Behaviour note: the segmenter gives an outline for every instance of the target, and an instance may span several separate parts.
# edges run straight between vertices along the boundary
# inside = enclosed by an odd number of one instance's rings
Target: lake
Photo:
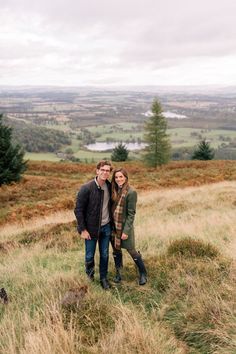
[[[88,150],[93,151],[103,151],[112,150],[119,144],[116,142],[97,142],[93,144],[89,144],[85,146]],[[125,145],[128,150],[131,151],[140,150],[145,148],[146,144],[142,143],[138,144],[139,143],[126,143]]]
[[[183,119],[188,118],[187,116],[180,114],[175,113],[168,111],[164,111],[166,112],[162,112],[163,114],[166,118],[179,119]],[[142,114],[147,117],[148,117],[152,116],[152,112],[150,110],[145,113]]]

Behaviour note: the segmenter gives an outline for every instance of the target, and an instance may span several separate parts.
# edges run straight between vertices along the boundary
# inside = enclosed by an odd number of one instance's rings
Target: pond
[[[118,144],[118,142],[97,142],[95,143],[86,145],[85,147],[89,150],[92,151],[104,151],[113,150]],[[142,143],[124,143],[127,149],[130,151],[140,150],[145,148],[146,144]]]

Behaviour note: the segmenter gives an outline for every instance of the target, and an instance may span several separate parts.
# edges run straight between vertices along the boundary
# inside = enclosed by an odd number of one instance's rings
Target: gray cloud
[[[67,81],[74,80],[74,84],[85,83],[87,79],[91,84],[94,76],[94,82],[115,82],[124,83],[127,77],[135,82],[136,73],[143,72],[138,79],[145,83],[145,70],[146,76],[158,80],[157,71],[168,68],[176,68],[177,72],[182,64],[189,60],[189,68],[191,60],[202,59],[216,58],[216,64],[222,62],[220,58],[236,56],[236,27],[234,23],[234,15],[236,11],[236,2],[232,0],[198,0],[198,2],[191,0],[123,0],[117,1],[101,0],[97,1],[73,0],[36,1],[30,0],[2,0],[0,18],[1,23],[0,44],[0,77],[14,83],[22,81],[24,73],[28,71],[29,81],[37,83],[37,73],[47,84],[50,80]],[[189,72],[189,78],[196,73]],[[225,82],[229,79],[227,74]],[[10,66],[11,72],[7,71]]]

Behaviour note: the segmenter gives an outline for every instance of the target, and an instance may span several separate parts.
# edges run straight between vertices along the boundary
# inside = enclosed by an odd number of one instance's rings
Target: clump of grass
[[[174,202],[176,203],[172,203],[172,205],[168,207],[167,208],[168,211],[173,214],[176,215],[183,213],[183,212],[188,210],[190,206],[191,205],[189,205],[185,202],[186,203],[182,202]]]
[[[74,221],[72,222],[45,226],[39,230],[25,231],[14,237],[14,239],[0,242],[0,254],[7,254],[15,249],[22,247],[32,247],[33,245],[40,244],[46,249],[55,248],[59,250],[64,252],[78,248],[78,234],[76,230],[76,222]]]
[[[168,256],[177,255],[184,257],[199,257],[212,258],[210,259],[216,258],[219,254],[219,252],[217,248],[209,243],[206,243],[200,240],[196,240],[191,238],[182,238],[184,239],[180,239],[172,241],[169,246],[167,250],[167,254]]]
[[[186,343],[189,347],[202,353],[216,353],[218,349],[222,352],[234,352],[236,348],[234,341],[236,337],[235,322],[236,307],[233,299],[236,289],[234,278],[235,270],[230,259],[223,257],[217,249],[213,246],[203,242],[193,242],[190,240],[183,239],[174,242],[164,255],[157,257],[153,257],[146,261],[149,269],[149,282],[153,291],[152,295],[153,303],[153,307],[157,306],[157,315],[159,319],[167,323],[173,330],[177,338]],[[145,309],[149,310],[151,304],[143,297]]]
[[[164,316],[161,318],[168,323],[173,329],[176,337],[184,341],[189,347],[199,351],[201,353],[216,353],[218,348],[222,352],[232,353],[236,350],[235,343],[235,313],[234,306],[231,299],[233,290],[227,291],[227,286],[222,285],[222,290],[215,284],[212,285],[210,281],[206,281],[201,284],[199,280],[193,279],[187,282],[185,287],[189,290],[184,289],[180,284],[176,284],[176,291],[171,291],[169,295],[164,299],[169,305],[164,311]]]
[[[76,225],[75,221],[69,223],[63,224],[51,225],[39,230],[33,231],[28,231],[23,233],[20,237],[18,243],[25,246],[34,244],[40,242],[44,244],[46,248],[50,248],[57,247],[57,249],[64,250],[70,249],[77,246],[77,238]]]
[[[81,308],[75,305],[70,305],[62,307],[63,315],[63,322],[66,329],[72,326],[79,335],[79,340],[82,344],[87,346],[91,346],[95,344],[102,338],[110,333],[114,330],[115,318],[114,299],[108,294],[101,294],[99,290],[98,292],[91,292],[85,297]]]
[[[115,308],[115,326],[114,331],[107,336],[103,337],[98,343],[96,347],[91,347],[91,353],[99,353],[103,354],[107,353],[128,354],[133,353],[140,354],[144,353],[149,354],[157,353],[155,354],[186,354],[186,347],[175,338],[171,332],[162,324],[149,316],[143,309],[139,310],[133,306],[128,307],[119,303]]]
[[[129,279],[129,284],[124,283],[121,287],[117,287],[117,295],[127,306],[131,304],[142,310],[143,306],[149,317],[154,316],[158,322],[164,323],[173,330],[176,337],[189,348],[189,352],[204,353],[231,352],[236,349],[233,337],[236,338],[235,315],[236,308],[233,299],[236,288],[233,276],[235,272],[230,259],[222,256],[217,248],[210,244],[202,242],[191,242],[192,240],[181,239],[176,243],[178,247],[173,248],[177,252],[169,252],[169,247],[163,255],[146,258],[146,263],[148,271],[148,284],[141,289]],[[184,245],[184,252],[179,254],[178,250]],[[130,267],[126,266],[129,271],[134,271]],[[201,249],[196,251],[197,245]]]
[[[8,241],[4,242],[0,242],[0,254],[2,257],[2,254],[8,254],[11,250],[19,247],[19,244],[15,241]]]

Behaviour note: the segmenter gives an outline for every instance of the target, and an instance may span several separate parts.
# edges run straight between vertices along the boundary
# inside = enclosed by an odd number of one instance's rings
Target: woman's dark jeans
[[[85,260],[86,264],[91,263],[89,262],[94,262],[94,258],[96,249],[97,241],[99,245],[100,261],[99,267],[100,275],[100,279],[105,279],[107,276],[108,267],[109,253],[109,244],[111,233],[111,228],[110,223],[107,224],[101,227],[99,237],[98,239],[85,240]]]

